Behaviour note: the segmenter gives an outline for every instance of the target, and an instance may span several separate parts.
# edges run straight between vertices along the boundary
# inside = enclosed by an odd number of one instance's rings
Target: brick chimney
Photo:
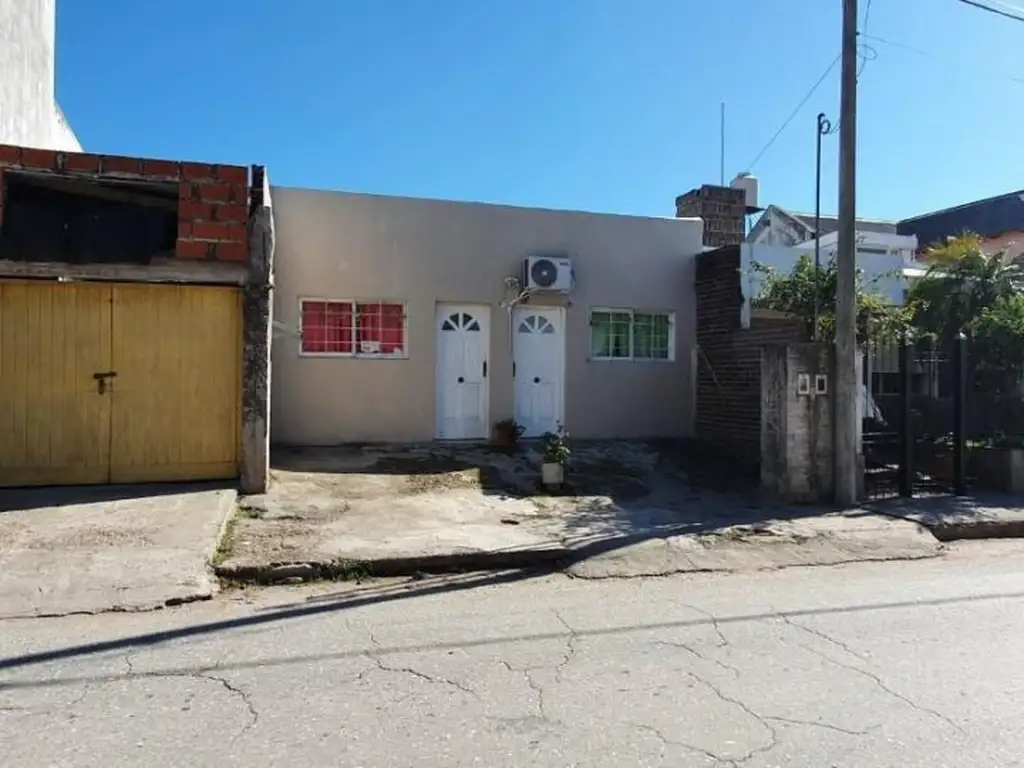
[[[705,184],[676,198],[676,217],[699,217],[704,221],[703,236],[703,245],[711,247],[741,244],[744,239],[745,193],[743,189]]]

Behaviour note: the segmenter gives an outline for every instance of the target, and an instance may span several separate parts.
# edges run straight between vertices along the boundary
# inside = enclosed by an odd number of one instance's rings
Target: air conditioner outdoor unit
[[[573,288],[572,259],[562,257],[530,256],[524,260],[524,278],[523,283],[528,290],[542,292],[567,293]]]

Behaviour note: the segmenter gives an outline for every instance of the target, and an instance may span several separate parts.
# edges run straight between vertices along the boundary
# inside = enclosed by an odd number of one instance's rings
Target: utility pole
[[[856,374],[856,194],[856,167],[857,33],[858,13],[856,0],[843,0],[839,185],[838,253],[835,347],[834,470],[835,500],[838,505],[849,507],[857,503],[859,453],[857,424],[859,385]]]

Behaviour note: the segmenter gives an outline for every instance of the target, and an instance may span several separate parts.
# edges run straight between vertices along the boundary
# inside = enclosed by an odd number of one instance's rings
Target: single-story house
[[[700,218],[657,218],[274,187],[276,277],[272,352],[271,437],[276,444],[308,444],[488,439],[497,421],[513,417],[531,438],[562,427],[579,439],[692,435],[694,419],[692,358],[695,347],[694,266],[703,244]]]

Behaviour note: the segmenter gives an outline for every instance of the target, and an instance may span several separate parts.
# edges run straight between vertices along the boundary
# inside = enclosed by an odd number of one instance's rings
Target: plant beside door
[[[547,432],[543,435],[542,483],[546,488],[558,488],[563,485],[565,478],[565,472],[571,452],[568,442],[568,436],[563,430],[556,432]]]
[[[522,436],[526,428],[511,418],[506,418],[495,423],[492,438],[495,445],[505,448],[513,448]]]

